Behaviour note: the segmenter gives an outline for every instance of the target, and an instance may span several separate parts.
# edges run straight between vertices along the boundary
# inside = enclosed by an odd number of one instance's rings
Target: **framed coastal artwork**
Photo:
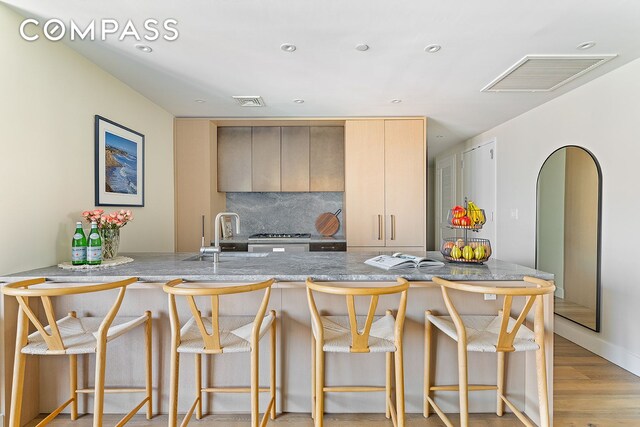
[[[144,206],[144,135],[98,115],[95,115],[95,206]]]

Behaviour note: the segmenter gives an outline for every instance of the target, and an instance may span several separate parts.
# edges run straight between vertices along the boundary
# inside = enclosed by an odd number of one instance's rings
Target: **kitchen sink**
[[[267,256],[270,253],[264,252],[222,252],[220,255],[220,260],[239,258],[258,258]],[[207,256],[196,255],[185,259],[182,261],[199,261],[212,262],[212,256]]]

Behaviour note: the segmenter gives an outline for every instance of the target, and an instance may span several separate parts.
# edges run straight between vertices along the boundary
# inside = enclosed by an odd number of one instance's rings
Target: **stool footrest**
[[[36,427],[40,427],[45,425],[49,423],[51,421],[67,406],[75,400],[75,398],[71,398],[57,408],[39,423],[38,423]]]
[[[103,393],[142,393],[142,392],[146,393],[148,391],[144,388],[105,388]],[[76,393],[90,394],[95,392],[95,388],[85,388],[76,390]]]
[[[428,389],[431,391],[459,391],[459,385],[442,385],[440,386],[432,386]],[[468,388],[469,391],[477,391],[496,390],[499,388],[495,385],[469,385]]]
[[[386,387],[382,386],[330,386],[328,387],[323,387],[323,392],[373,392],[386,391]]]
[[[202,388],[200,391],[210,393],[251,393],[251,387],[209,387],[207,388]],[[265,387],[261,387],[257,389],[260,392],[269,392],[270,388]]]
[[[528,427],[536,427],[531,423],[530,423],[526,416],[511,403],[504,395],[500,394],[497,395],[506,403],[506,404],[512,411],[522,423]]]
[[[115,427],[121,427],[125,425],[143,406],[148,400],[149,402],[149,397],[145,397],[141,402],[126,415],[117,423]]]

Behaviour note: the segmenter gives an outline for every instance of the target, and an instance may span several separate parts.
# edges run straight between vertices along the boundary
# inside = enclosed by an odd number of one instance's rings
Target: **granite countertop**
[[[333,242],[346,242],[346,237],[343,235],[337,235],[329,237],[324,237],[326,236],[312,234],[310,239],[300,239],[302,243],[310,243]],[[225,239],[221,239],[219,243],[248,243],[248,239],[249,235],[240,235]],[[211,242],[212,247],[214,242]]]
[[[387,271],[363,264],[365,260],[381,253],[379,252],[304,252],[302,253],[269,253],[264,256],[247,256],[243,253],[222,253],[219,264],[215,265],[210,261],[184,261],[197,254],[191,253],[137,253],[121,254],[135,259],[132,263],[88,271],[71,271],[52,266],[0,277],[0,282],[11,282],[37,277],[44,277],[52,281],[67,282],[88,282],[113,281],[131,277],[139,277],[141,282],[164,282],[177,278],[193,281],[229,282],[234,281],[245,282],[266,280],[273,277],[279,282],[303,282],[308,276],[320,281],[394,281],[399,275],[411,281],[429,281],[435,276],[451,280],[468,281],[499,281],[522,280],[523,276],[531,276],[552,281],[552,274],[522,266],[497,260],[489,260],[483,265],[467,265],[447,263],[443,266],[415,268]],[[440,252],[412,252],[412,254],[443,260]]]

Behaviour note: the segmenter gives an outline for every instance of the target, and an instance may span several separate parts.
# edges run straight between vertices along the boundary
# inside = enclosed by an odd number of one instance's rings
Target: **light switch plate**
[[[492,300],[496,300],[497,298],[496,294],[484,294],[484,300],[487,301]]]

